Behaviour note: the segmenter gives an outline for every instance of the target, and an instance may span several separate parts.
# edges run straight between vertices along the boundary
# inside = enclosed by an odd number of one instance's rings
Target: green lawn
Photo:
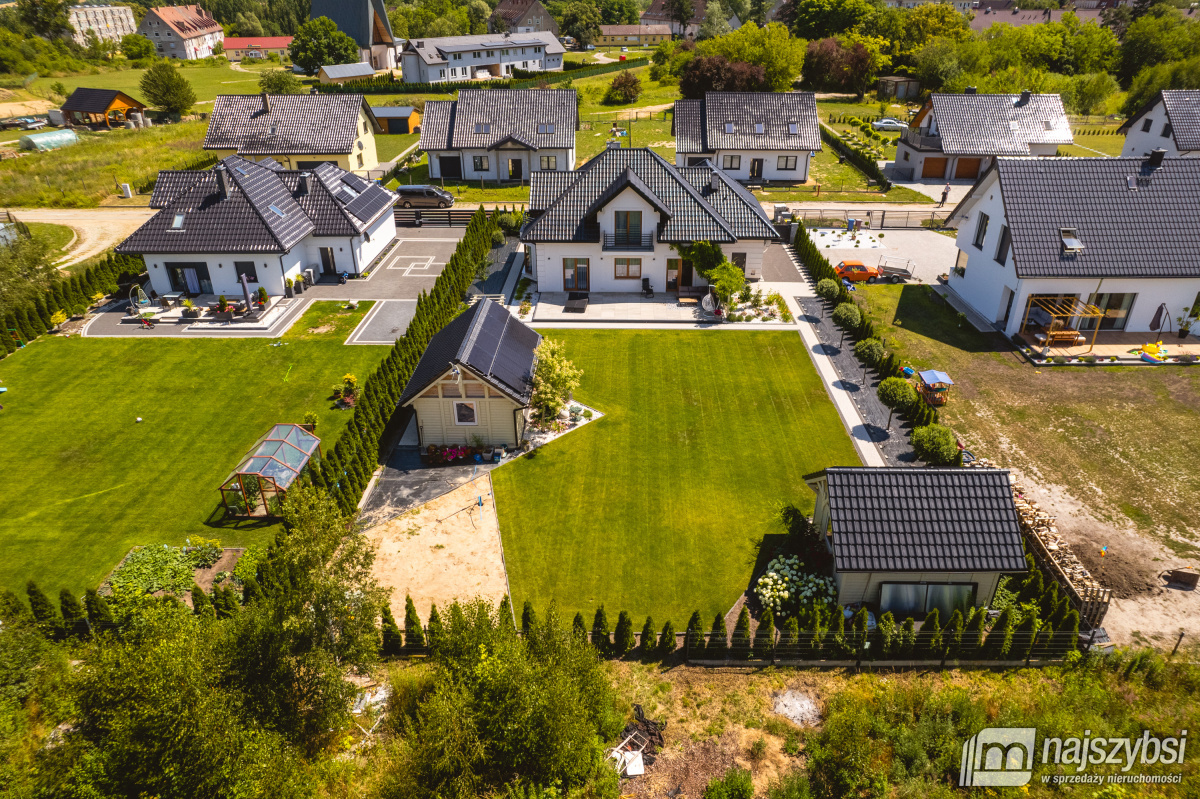
[[[344,301],[315,301],[283,336],[284,342],[320,340],[344,340],[359,324],[373,305],[374,301],[359,301],[357,309],[350,309]]]
[[[53,594],[63,585],[77,591],[96,586],[131,546],[138,544],[179,544],[190,535],[214,536],[227,545],[243,545],[268,539],[275,527],[252,523],[211,526],[219,520],[217,487],[256,440],[276,422],[299,422],[307,410],[319,414],[318,435],[330,445],[350,416],[333,408],[330,388],[349,372],[364,380],[388,351],[383,347],[343,347],[344,332],[340,329],[310,341],[289,337],[281,347],[272,340],[209,340],[44,338],[0,362],[0,380],[8,392],[0,396],[0,472],[7,476],[0,497],[0,586],[20,590],[31,577]]]
[[[49,223],[32,222],[27,224],[33,237],[44,240],[52,251],[57,253],[63,250],[75,237],[75,232],[68,226]]]
[[[251,94],[258,92],[258,73],[266,67],[256,66],[248,67],[249,72],[235,70],[228,66],[210,66],[198,64],[181,67],[179,71],[191,83],[197,103],[194,109],[199,112],[211,111],[212,102],[218,94]],[[68,93],[79,87],[114,89],[122,91],[137,99],[145,101],[140,88],[140,81],[146,69],[123,69],[92,75],[81,75],[57,78],[43,77],[36,79],[30,87],[36,93],[48,97],[52,83],[62,82]],[[271,68],[281,68],[272,64]]]
[[[857,455],[800,340],[794,332],[670,332],[545,330],[545,334],[566,343],[567,355],[584,372],[577,398],[609,415],[492,473],[508,571],[515,607],[530,599],[541,613],[554,600],[565,619],[582,610],[589,624],[595,608],[603,603],[613,625],[620,610],[629,610],[640,625],[650,613],[660,627],[669,618],[681,631],[693,610],[700,610],[708,624],[714,613],[727,611],[748,586],[756,559],[769,554],[779,540],[763,537],[783,532],[776,515],[780,504],[790,502],[811,511],[813,496],[802,476],[830,465],[858,465]]]
[[[410,134],[380,134],[375,136],[378,161],[382,162],[391,161],[419,140],[421,134],[414,133]]]

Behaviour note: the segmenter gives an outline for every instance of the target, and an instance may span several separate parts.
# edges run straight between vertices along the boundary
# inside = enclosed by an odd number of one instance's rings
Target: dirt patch
[[[0,118],[19,116],[42,114],[57,106],[50,101],[42,99],[6,102],[0,102]]]
[[[317,335],[329,332],[335,329],[334,324],[325,324],[315,327],[307,329],[307,334]]]
[[[801,727],[818,725],[821,719],[821,715],[817,703],[807,694],[793,690],[789,690],[775,695],[775,699],[773,709],[775,713],[784,717]]]
[[[194,582],[210,594],[217,575],[223,572],[232,573],[237,563],[245,552],[245,548],[225,548],[219,558],[212,566],[202,569],[196,569],[194,573]]]
[[[406,595],[412,595],[418,614],[427,620],[431,604],[436,602],[442,610],[455,600],[467,600],[479,596],[496,603],[509,591],[490,480],[486,475],[365,532],[378,546],[373,574],[382,585],[392,588],[391,609],[402,624]]]

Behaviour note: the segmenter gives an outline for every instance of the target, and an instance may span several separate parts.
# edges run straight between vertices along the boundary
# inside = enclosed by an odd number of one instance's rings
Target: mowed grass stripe
[[[48,590],[94,588],[130,547],[139,544],[179,544],[189,536],[218,537],[225,545],[243,545],[267,539],[275,528],[258,523],[219,527],[208,526],[218,505],[218,486],[260,435],[277,422],[300,422],[306,410],[319,414],[317,433],[328,450],[351,415],[334,409],[329,390],[349,371],[364,381],[387,352],[386,347],[344,347],[340,336],[271,347],[271,340],[182,340],[45,338],[0,362],[0,378],[9,390],[0,401],[0,471],[6,478],[0,497],[0,586],[20,591],[30,577]]]
[[[710,617],[729,608],[747,586],[764,536],[781,532],[776,510],[786,501],[810,510],[813,498],[802,476],[830,465],[858,464],[856,453],[796,333],[788,332],[553,331],[545,335],[565,341],[569,356],[585,373],[577,398],[608,415],[514,463],[493,472],[510,583],[516,601],[532,600],[541,613],[553,600],[564,615],[582,611],[590,625],[595,608],[603,603],[613,624],[620,610],[682,626],[694,609]]]

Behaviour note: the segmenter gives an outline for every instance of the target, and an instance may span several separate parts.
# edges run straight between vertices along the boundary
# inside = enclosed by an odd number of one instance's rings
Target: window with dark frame
[[[994,259],[998,264],[1005,265],[1011,244],[1011,236],[1009,228],[1006,225],[1001,227],[1001,232],[997,249]]]
[[[616,258],[614,264],[614,279],[641,279],[642,260],[639,258]]]
[[[1153,124],[1153,119],[1148,118],[1143,121],[1142,130],[1144,132],[1150,132]]]
[[[478,425],[477,403],[471,402],[456,401],[454,404],[454,416],[456,425]]]
[[[486,134],[490,133],[490,123],[475,123],[474,129],[476,134]]]
[[[797,156],[778,156],[777,169],[781,171],[793,171],[797,169]]]
[[[1172,125],[1168,122],[1164,124],[1162,131],[1161,137],[1165,138],[1169,138],[1172,134]]]
[[[540,167],[542,171],[557,171],[557,160],[556,156],[540,156]]]
[[[236,280],[240,285],[242,274],[246,275],[247,283],[258,283],[256,268],[254,262],[249,261],[234,262]]]
[[[473,168],[475,172],[480,172],[489,170],[489,158],[486,156],[473,156]]]
[[[723,169],[740,169],[740,155],[725,155],[723,158]]]
[[[730,259],[734,266],[738,267],[744,274],[746,270],[747,254],[743,252],[735,252],[731,254]]]
[[[987,214],[981,213],[976,226],[976,230],[973,242],[974,246],[978,249],[982,249],[986,236],[989,218]]]

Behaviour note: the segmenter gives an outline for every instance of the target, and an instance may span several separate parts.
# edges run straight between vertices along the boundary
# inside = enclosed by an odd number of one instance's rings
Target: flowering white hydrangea
[[[797,556],[781,556],[774,559],[767,565],[767,570],[758,580],[754,590],[761,604],[778,615],[787,607],[792,608],[804,604],[826,604],[832,602],[835,595],[833,579],[803,572],[803,564]]]

